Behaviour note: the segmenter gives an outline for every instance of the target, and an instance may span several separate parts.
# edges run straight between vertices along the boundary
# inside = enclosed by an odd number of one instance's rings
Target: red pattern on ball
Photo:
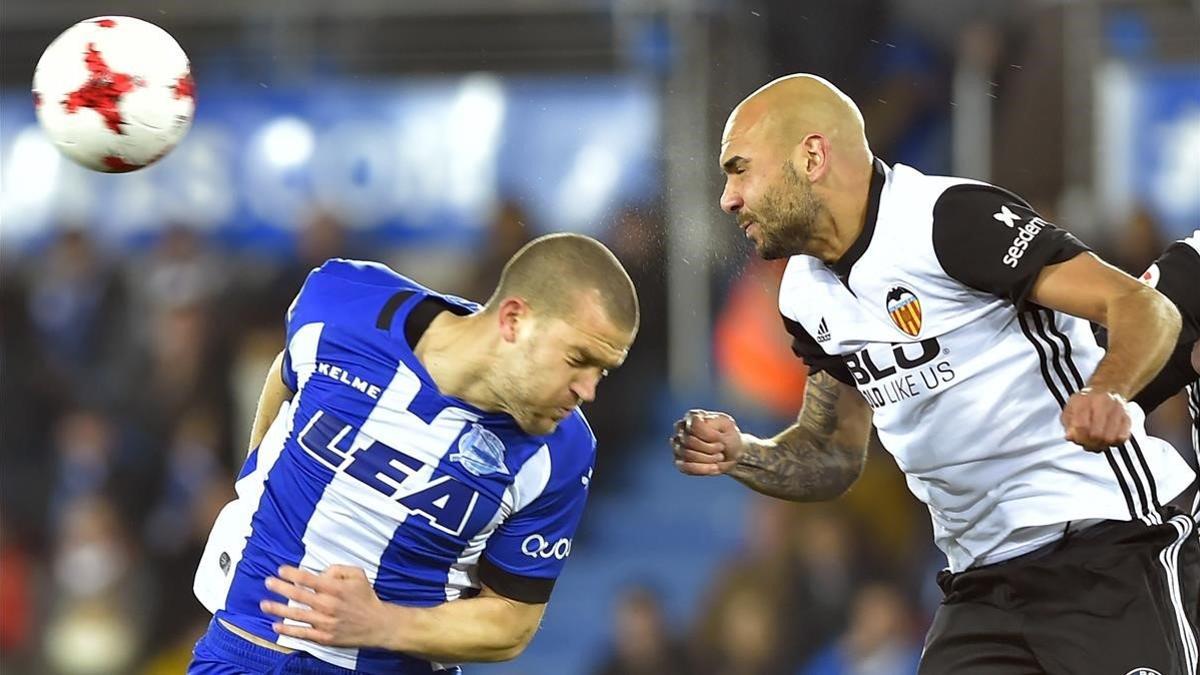
[[[111,172],[120,173],[132,171],[141,167],[141,165],[130,164],[120,157],[112,155],[108,155],[103,158],[103,163]]]
[[[194,99],[195,89],[194,81],[189,71],[178,78],[172,89],[175,99],[181,99],[185,97]]]
[[[89,43],[84,60],[90,74],[90,79],[80,88],[68,94],[62,104],[68,113],[75,113],[81,108],[93,109],[103,117],[108,128],[115,133],[122,134],[121,126],[124,122],[118,109],[118,105],[122,96],[141,84],[132,75],[115,72],[108,66],[101,53],[95,48],[94,43]]]

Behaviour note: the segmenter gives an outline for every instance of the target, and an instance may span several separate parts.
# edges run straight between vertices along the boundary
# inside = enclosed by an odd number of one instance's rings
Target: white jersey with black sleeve
[[[1086,321],[1038,306],[1027,298],[1040,270],[1088,250],[1078,239],[1040,218],[1023,200],[996,187],[964,179],[927,176],[902,164],[891,168],[875,160],[865,229],[840,261],[830,266],[811,256],[794,256],[781,282],[780,307],[797,352],[815,370],[825,370],[857,388],[872,408],[877,435],[906,475],[910,490],[930,509],[936,542],[947,555],[951,571],[1008,560],[1059,538],[1070,523],[1098,519],[1160,521],[1159,506],[1180,493],[1193,479],[1193,471],[1169,443],[1146,435],[1140,408],[1130,405],[1134,435],[1127,444],[1094,454],[1067,440],[1059,416],[1069,396],[1083,387],[1103,355]]]

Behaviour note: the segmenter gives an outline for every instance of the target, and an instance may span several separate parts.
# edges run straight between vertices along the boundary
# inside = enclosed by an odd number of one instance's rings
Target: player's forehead
[[[719,162],[723,168],[732,162],[740,160],[748,160],[756,151],[756,142],[762,134],[763,128],[764,111],[759,106],[743,104],[732,112],[726,122],[721,139]]]
[[[563,349],[574,352],[607,368],[615,368],[623,362],[634,337],[633,331],[619,327],[609,318],[603,308],[586,303],[575,311],[573,316],[559,319],[554,322],[554,329],[558,336],[560,345]]]

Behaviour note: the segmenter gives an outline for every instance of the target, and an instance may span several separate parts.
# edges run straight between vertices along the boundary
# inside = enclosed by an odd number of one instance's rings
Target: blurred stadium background
[[[927,517],[885,452],[875,447],[865,475],[847,496],[829,505],[795,505],[758,498],[729,479],[687,479],[674,472],[665,441],[672,419],[689,406],[718,406],[735,414],[747,430],[766,434],[787,423],[801,401],[804,373],[792,359],[774,307],[778,266],[757,263],[718,208],[717,140],[726,114],[737,101],[771,77],[802,70],[827,76],[861,103],[875,152],[886,161],[989,180],[1016,191],[1131,273],[1138,273],[1169,242],[1200,225],[1200,3],[1187,1],[909,0],[387,0],[293,1],[9,0],[0,19],[0,430],[0,669],[7,673],[180,673],[208,617],[190,593],[193,569],[215,513],[228,500],[266,365],[282,344],[282,314],[308,269],[331,255],[378,259],[436,288],[483,300],[506,257],[529,238],[552,229],[588,232],[612,245],[640,285],[646,319],[633,353],[587,410],[602,444],[592,502],[541,631],[518,661],[468,670],[486,674],[909,674],[938,594],[931,580],[944,559],[931,545]],[[120,177],[89,173],[60,158],[36,128],[28,85],[40,51],[70,23],[98,14],[134,15],[173,33],[191,57],[198,91],[197,120],[187,140],[157,167]],[[1152,419],[1157,434],[1186,445],[1183,405],[1168,405]]]

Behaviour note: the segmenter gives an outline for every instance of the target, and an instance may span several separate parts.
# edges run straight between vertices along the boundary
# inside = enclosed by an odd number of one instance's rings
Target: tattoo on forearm
[[[838,425],[837,403],[840,395],[839,383],[827,373],[817,373],[808,379],[804,405],[797,423],[774,439],[774,445],[754,445],[743,454],[731,475],[755,490],[771,496],[797,501],[817,501],[836,498],[857,478],[863,463],[863,448],[839,447],[832,440]]]

